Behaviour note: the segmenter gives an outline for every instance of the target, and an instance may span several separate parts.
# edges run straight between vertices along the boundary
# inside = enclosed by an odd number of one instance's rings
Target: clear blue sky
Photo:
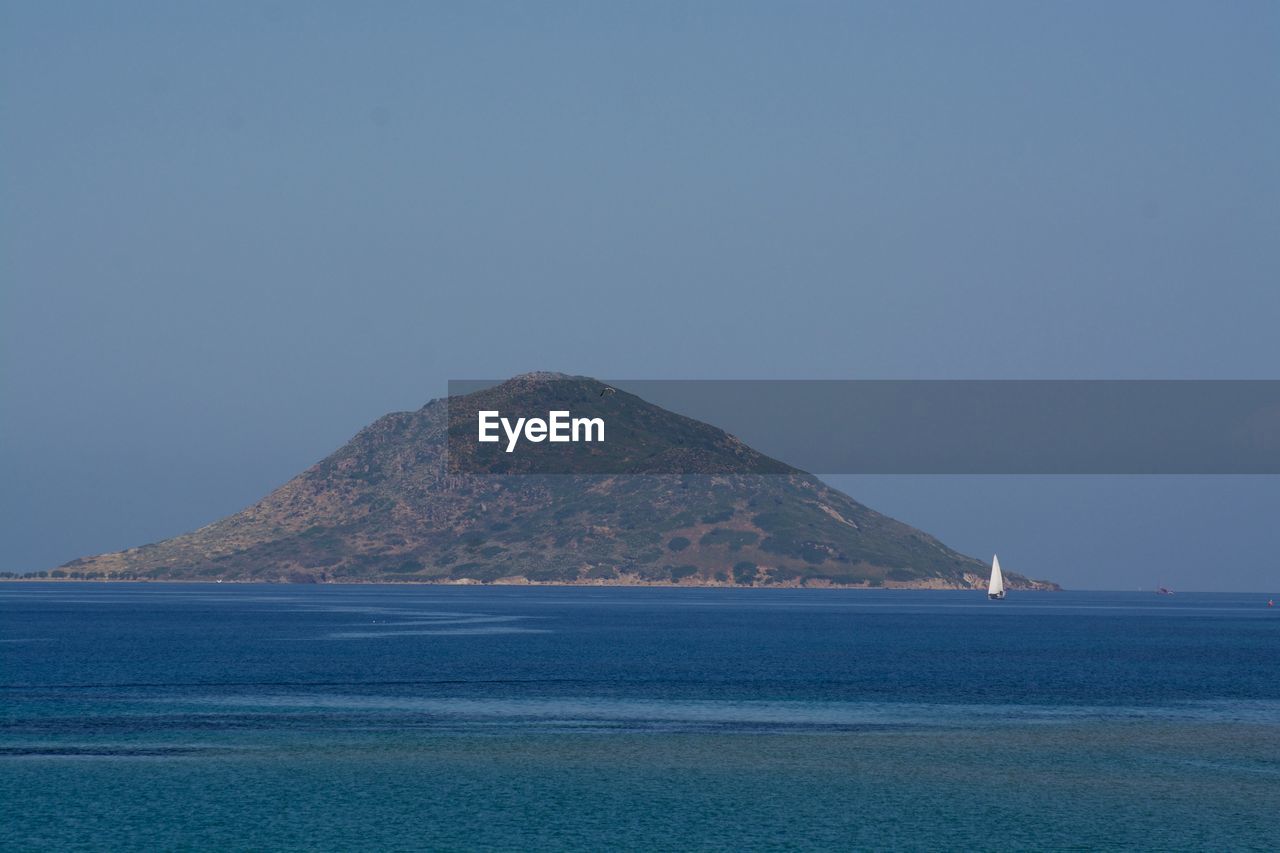
[[[444,394],[446,380],[551,369],[609,377],[1028,378],[1277,378],[1280,343],[1280,5],[1271,2],[735,3],[0,3],[0,568],[29,570],[178,533],[239,509],[330,451],[374,417]],[[1004,566],[1077,586],[1280,590],[1280,485],[1272,478],[833,478],[854,495],[981,557],[1000,549]]]

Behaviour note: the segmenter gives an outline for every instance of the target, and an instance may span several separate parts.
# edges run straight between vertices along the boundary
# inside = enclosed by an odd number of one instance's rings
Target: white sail
[[[990,598],[1003,598],[1005,594],[1005,588],[1002,573],[998,559],[998,556],[994,556],[991,570],[988,593]]]

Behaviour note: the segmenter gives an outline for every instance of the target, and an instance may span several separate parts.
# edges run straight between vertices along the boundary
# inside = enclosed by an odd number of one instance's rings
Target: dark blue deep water
[[[981,593],[908,591],[8,583],[0,585],[0,843],[3,849],[705,849],[806,848],[1021,849],[1033,848],[1276,849],[1280,846],[1280,611],[1257,594],[1016,593],[990,604]]]

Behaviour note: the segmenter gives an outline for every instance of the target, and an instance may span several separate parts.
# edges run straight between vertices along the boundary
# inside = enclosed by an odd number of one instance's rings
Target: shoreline
[[[809,584],[799,583],[744,585],[733,583],[677,583],[650,581],[599,582],[541,581],[506,579],[483,581],[470,579],[450,580],[364,580],[354,579],[293,581],[286,578],[270,579],[165,578],[161,579],[127,578],[94,578],[10,577],[0,579],[0,583],[136,584],[264,585],[269,586],[372,586],[507,587],[650,588],[711,589],[773,589],[846,590],[899,590],[983,592],[982,587],[946,586],[928,583],[888,582],[879,585],[818,583]],[[1062,586],[1043,586],[1009,587],[1013,592],[1062,592]]]

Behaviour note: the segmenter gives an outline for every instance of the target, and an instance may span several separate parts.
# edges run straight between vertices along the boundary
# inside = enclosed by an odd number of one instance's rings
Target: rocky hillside
[[[956,552],[919,530],[875,512],[809,475],[760,454],[713,426],[678,415],[623,392],[601,395],[602,384],[589,378],[530,373],[464,397],[432,401],[418,411],[389,414],[364,429],[342,448],[245,510],[190,533],[129,550],[74,560],[59,569],[66,576],[341,582],[368,581],[853,586],[973,588],[985,585],[987,565]],[[519,413],[569,408],[576,415],[606,417],[610,440],[600,445],[537,445],[543,454],[576,453],[572,474],[523,473],[535,458],[456,438],[473,435],[479,407]],[[1006,572],[1010,587],[1055,587]]]

